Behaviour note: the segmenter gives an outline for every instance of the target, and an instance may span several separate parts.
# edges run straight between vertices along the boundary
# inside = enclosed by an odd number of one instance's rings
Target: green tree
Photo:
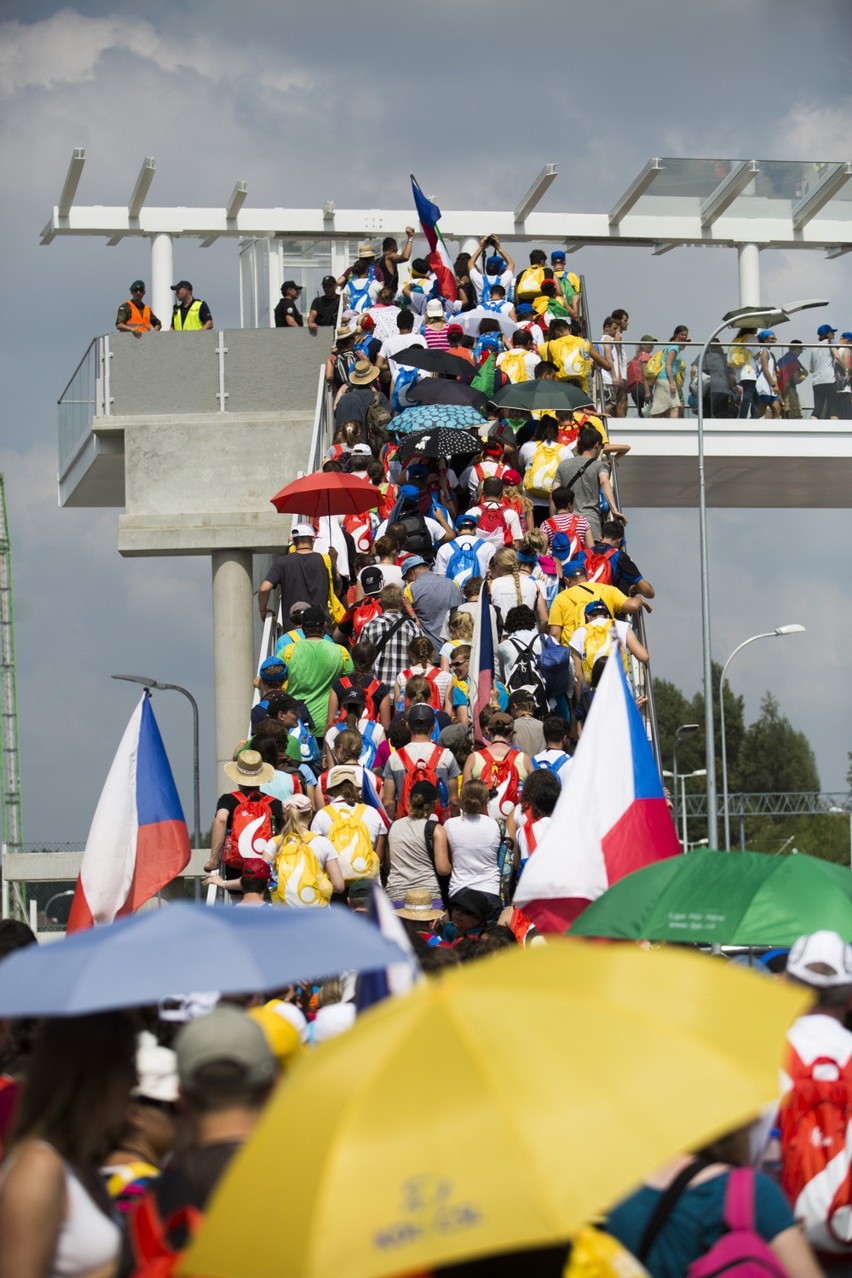
[[[735,772],[737,788],[745,792],[820,791],[820,782],[814,754],[806,735],[795,729],[787,718],[780,711],[779,704],[768,691],[762,700],[760,717],[745,733]]]

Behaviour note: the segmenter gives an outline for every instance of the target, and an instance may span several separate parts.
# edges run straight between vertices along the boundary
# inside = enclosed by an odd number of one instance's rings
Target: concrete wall
[[[148,334],[141,340],[114,338],[111,343],[110,386],[115,416],[140,415],[146,416],[207,413],[220,411],[219,348],[223,348],[225,412],[247,413],[314,408],[318,370],[330,351],[332,329],[320,330],[315,337],[308,330],[272,329]]]
[[[124,418],[125,512],[119,517],[118,548],[123,555],[209,553],[216,549],[275,551],[288,541],[290,519],[277,513],[270,504],[271,496],[307,467],[314,414],[290,412],[272,414],[219,414],[167,417],[145,421]]]

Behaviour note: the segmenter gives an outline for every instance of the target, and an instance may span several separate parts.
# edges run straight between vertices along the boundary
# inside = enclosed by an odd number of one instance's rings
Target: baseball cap
[[[335,276],[328,275],[323,278],[321,283],[323,287],[330,285],[334,285],[336,286],[337,282]]]
[[[325,625],[326,617],[322,609],[314,605],[312,605],[305,610],[302,616],[302,622],[303,626],[310,626]]]
[[[584,617],[591,617],[597,615],[602,615],[610,618],[612,615],[607,605],[601,600],[593,600],[584,607]]]
[[[410,484],[404,484],[399,487],[399,496],[407,500],[414,500],[419,498],[420,492],[416,485]]]
[[[454,334],[463,334],[464,330],[463,330],[462,326],[456,323],[448,324],[447,331],[447,335]]]
[[[192,285],[187,279],[181,279],[175,284],[171,286],[172,291],[176,291],[182,288],[187,288],[191,293],[193,290]]]
[[[268,716],[274,719],[281,711],[297,710],[298,704],[290,694],[282,691],[275,691],[266,698]]]
[[[431,706],[421,703],[416,703],[408,708],[408,721],[411,728],[424,728],[431,729],[435,721],[435,713]]]
[[[450,910],[457,908],[462,910],[483,922],[488,918],[492,911],[493,905],[487,894],[476,889],[470,888],[460,888],[450,899]]]
[[[504,472],[502,478],[505,484],[512,486],[518,486],[522,481],[522,477],[521,473],[513,469],[509,469]]]
[[[383,588],[384,584],[384,578],[381,569],[376,566],[369,566],[362,571],[360,580],[365,594],[370,595],[379,594]]]
[[[282,293],[290,289],[294,289],[298,292],[302,292],[302,286],[297,284],[294,280],[285,280],[282,284],[281,289]]]
[[[531,689],[527,688],[523,688],[515,691],[510,694],[508,701],[510,707],[526,704],[534,703],[534,695]]]
[[[291,539],[302,538],[306,538],[315,539],[316,535],[313,528],[310,524],[298,523],[292,526],[291,535]]]
[[[367,902],[371,896],[373,885],[373,880],[362,878],[351,882],[348,889],[348,900],[351,902]]]
[[[455,529],[458,530],[465,526],[475,526],[477,522],[477,516],[468,512],[464,512],[456,518],[454,525]]]
[[[140,279],[136,279],[129,287],[129,291],[132,292],[139,290],[146,291],[146,287],[145,283]]]
[[[787,975],[807,985],[821,989],[852,986],[852,948],[836,931],[822,930],[799,938],[791,948],[786,967]]]
[[[372,457],[372,450],[369,444],[365,443],[356,443],[351,450],[352,455]]]
[[[769,330],[763,329],[758,332],[757,336],[759,341],[765,341],[772,337],[776,336],[773,330]]]
[[[191,1090],[198,1073],[204,1066],[217,1062],[226,1062],[241,1066],[248,1084],[255,1085],[271,1082],[276,1072],[276,1062],[259,1025],[235,1007],[219,1006],[207,1015],[190,1023],[179,1032],[175,1041],[178,1073],[181,1084]]]
[[[416,555],[412,555],[404,559],[401,565],[401,570],[404,577],[411,571],[421,566],[428,567],[427,562],[420,556]]]
[[[852,331],[841,332],[841,340],[852,341]]]
[[[285,678],[287,671],[287,667],[285,662],[281,658],[273,656],[263,661],[259,669],[259,673],[264,682],[278,682]]]
[[[518,316],[526,316],[534,314],[534,307],[529,303],[524,302],[516,305],[515,309]]]
[[[568,577],[586,573],[586,566],[584,561],[579,559],[573,559],[563,566],[563,576]]]
[[[498,255],[492,255],[487,258],[486,263],[486,274],[500,274],[503,272],[505,265],[504,259]]]
[[[442,303],[438,298],[433,298],[428,301],[425,308],[425,314],[428,316],[444,316],[444,308]]]
[[[333,788],[342,783],[347,781],[360,788],[362,784],[362,769],[354,765],[338,765],[330,768],[326,782],[327,788]]]
[[[174,1103],[178,1098],[178,1082],[177,1059],[174,1051],[159,1044],[153,1034],[146,1031],[139,1034],[137,1042],[136,1063],[138,1082],[131,1093],[135,1097],[166,1103]]]
[[[826,336],[837,332],[836,328],[827,323],[819,326],[817,332],[818,338],[821,339]]]
[[[558,260],[566,261],[566,252],[563,250],[554,250],[551,254],[551,262],[554,262]]]
[[[514,721],[510,715],[502,711],[492,715],[488,721],[488,731],[491,736],[496,732],[506,735],[510,735],[513,731],[514,727]]]
[[[270,865],[259,857],[248,857],[242,859],[240,865],[240,875],[249,878],[258,879],[268,882],[271,877],[271,869]]]

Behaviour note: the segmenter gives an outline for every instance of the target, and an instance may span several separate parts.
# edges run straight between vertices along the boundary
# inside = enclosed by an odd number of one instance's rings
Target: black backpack
[[[535,635],[528,645],[524,647],[513,638],[508,639],[518,652],[518,657],[510,672],[506,686],[510,694],[521,691],[525,692],[533,703],[534,709],[534,717],[542,721],[549,712],[546,687],[540,668],[540,652],[535,651],[540,635]]]
[[[412,510],[400,515],[398,520],[404,527],[406,531],[406,538],[404,544],[404,548],[407,553],[420,556],[428,561],[433,559],[433,543],[424,517],[418,510]]]

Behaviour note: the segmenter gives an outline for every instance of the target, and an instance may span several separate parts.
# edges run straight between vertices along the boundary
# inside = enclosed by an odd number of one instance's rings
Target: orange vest
[[[151,321],[151,312],[150,307],[146,304],[139,308],[134,301],[130,300],[127,304],[130,309],[130,317],[127,322],[127,326],[133,330],[146,331],[150,331],[152,326]]]

